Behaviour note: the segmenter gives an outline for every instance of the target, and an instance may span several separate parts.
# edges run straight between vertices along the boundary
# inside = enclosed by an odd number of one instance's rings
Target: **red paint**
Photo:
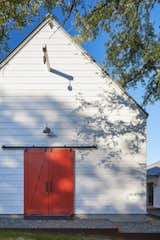
[[[74,190],[73,165],[73,159],[74,155],[73,151],[68,150],[64,149],[56,149],[52,151],[54,152],[47,152],[47,158],[49,161],[49,178],[52,182],[52,192],[50,193],[49,200],[49,210],[50,214],[57,215],[57,214],[64,215],[69,215],[73,214],[73,194]]]
[[[47,179],[48,165],[47,161],[45,161],[45,155],[40,152],[42,151],[36,150],[29,150],[24,153],[24,171],[25,169],[24,176],[24,189],[25,197],[24,195],[25,203],[25,214],[44,214],[48,213],[48,194],[45,189],[44,185]]]
[[[27,215],[35,214],[42,215],[69,215],[73,214],[74,210],[73,201],[74,203],[74,166],[73,168],[74,160],[74,152],[66,149],[58,149],[50,150],[46,151],[37,149],[31,149],[24,152],[24,213]]]

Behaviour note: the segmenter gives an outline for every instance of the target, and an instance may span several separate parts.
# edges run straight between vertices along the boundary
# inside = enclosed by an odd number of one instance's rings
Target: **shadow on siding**
[[[107,89],[103,94],[99,94],[94,100],[90,101],[80,93],[72,97],[77,107],[73,109],[70,102],[61,102],[51,96],[34,97],[28,91],[28,96],[3,97],[6,92],[1,92],[2,103],[0,105],[0,127],[1,137],[0,141],[1,145],[38,145],[93,144],[98,144],[98,150],[88,150],[84,151],[78,150],[76,154],[77,159],[75,172],[79,174],[75,176],[76,180],[76,207],[79,211],[92,213],[97,212],[103,214],[105,210],[109,213],[134,212],[143,212],[143,198],[145,198],[145,166],[144,162],[136,159],[141,152],[145,141],[145,129],[146,121],[143,113],[138,110],[134,103],[129,102],[123,95],[119,95],[115,92],[110,93]],[[23,164],[22,160],[23,156],[23,151],[0,151],[0,172],[4,176],[0,184],[0,212],[8,211],[17,213],[23,211]],[[43,134],[43,129],[46,123],[52,128],[57,136],[56,138],[49,138]],[[134,114],[134,121],[128,116],[129,120],[125,120],[127,114]],[[132,201],[125,198],[133,192]],[[130,191],[130,185],[133,189],[134,183],[137,189]],[[129,178],[131,182],[125,181]],[[6,163],[10,163],[7,167]],[[139,199],[134,201],[134,198]]]

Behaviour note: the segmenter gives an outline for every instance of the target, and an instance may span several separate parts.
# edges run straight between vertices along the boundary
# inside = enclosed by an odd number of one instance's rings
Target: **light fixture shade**
[[[51,132],[51,129],[50,128],[46,126],[43,131],[43,133],[48,134],[52,133]]]
[[[49,137],[57,137],[57,136],[51,128],[50,128],[46,125],[47,126],[43,129],[43,133],[47,135]]]

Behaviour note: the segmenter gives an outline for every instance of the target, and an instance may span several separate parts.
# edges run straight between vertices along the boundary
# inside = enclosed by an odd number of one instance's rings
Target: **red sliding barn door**
[[[73,208],[74,196],[74,152],[70,150],[64,149],[58,149],[43,151],[45,150],[33,149],[24,152],[24,213],[27,215],[37,214],[40,215],[70,215],[74,213],[74,206]]]
[[[49,201],[48,196],[49,194],[47,190],[48,169],[48,161],[46,161],[44,152],[37,150],[28,150],[30,151],[25,151],[24,156],[24,203],[25,207],[24,212],[29,215],[32,214],[41,214],[43,215],[48,214],[48,205]]]
[[[74,184],[73,161],[74,155],[73,151],[68,150],[64,149],[57,149],[52,152],[47,152],[47,158],[49,162],[49,175],[50,185],[49,206],[49,210],[50,214],[55,215],[69,215],[73,214],[73,200]]]

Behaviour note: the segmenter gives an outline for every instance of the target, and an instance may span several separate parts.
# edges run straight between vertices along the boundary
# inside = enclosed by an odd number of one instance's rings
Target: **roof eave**
[[[21,42],[8,54],[0,63],[0,69],[2,69],[16,54],[31,40],[37,32],[38,32],[52,19],[50,18],[54,19],[52,18],[54,17],[49,14],[47,14],[45,18],[36,26],[37,27],[33,29]]]

